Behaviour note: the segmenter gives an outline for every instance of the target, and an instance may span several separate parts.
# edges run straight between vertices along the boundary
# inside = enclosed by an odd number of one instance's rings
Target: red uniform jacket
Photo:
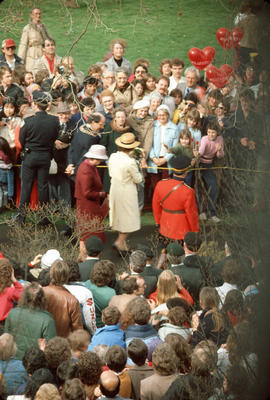
[[[190,231],[199,232],[199,223],[198,212],[196,203],[194,190],[181,181],[174,179],[168,179],[157,182],[152,201],[153,212],[156,223],[160,225],[160,233],[167,238],[178,240],[183,239],[186,233]],[[182,185],[174,191],[162,202],[165,197],[173,188],[182,183]]]

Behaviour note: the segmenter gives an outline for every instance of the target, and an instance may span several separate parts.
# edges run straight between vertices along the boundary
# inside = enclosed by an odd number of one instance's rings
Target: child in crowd
[[[174,89],[170,92],[170,96],[174,98],[175,106],[176,110],[179,107],[182,102],[183,98],[182,91],[179,89],[176,88]]]
[[[179,155],[184,155],[189,157],[192,159],[191,163],[192,167],[196,162],[196,158],[194,158],[193,149],[197,147],[199,143],[200,142],[196,142],[194,146],[194,141],[188,128],[185,128],[180,131],[179,140],[178,144],[172,148],[168,148],[168,152],[178,156]],[[189,171],[186,178],[185,179],[185,183],[190,186],[192,185],[193,173],[192,171]]]
[[[183,129],[184,127],[188,128],[195,143],[201,141],[201,132],[200,128],[201,124],[200,114],[198,110],[194,108],[193,108],[187,112],[185,119],[185,123],[179,122],[178,127],[179,131]]]
[[[146,89],[148,93],[148,94],[156,90],[156,79],[154,75],[150,73],[147,73],[146,76]]]
[[[134,339],[129,343],[127,351],[128,356],[134,364],[134,366],[128,369],[128,374],[131,378],[132,390],[131,398],[133,399],[140,400],[140,386],[141,380],[153,375],[154,372],[152,368],[146,363],[148,354],[148,348],[146,344],[140,339]]]
[[[0,207],[7,206],[8,202],[12,202],[14,194],[14,174],[12,162],[12,152],[7,140],[0,136]]]
[[[101,344],[105,344],[109,346],[118,345],[124,348],[126,348],[124,336],[124,333],[122,329],[120,329],[120,320],[121,316],[120,312],[117,307],[113,306],[107,306],[102,312],[102,321],[105,325],[97,330],[92,338],[91,342],[87,350],[91,352],[94,347]]]
[[[14,149],[15,145],[15,136],[14,132],[16,128],[20,125],[21,121],[21,119],[22,118],[16,117],[16,111],[15,100],[11,98],[7,98],[3,103],[3,108],[1,113],[0,130],[0,137],[5,138],[9,145],[11,149]]]
[[[134,79],[132,83],[138,95],[138,99],[141,100],[142,100],[145,94],[146,88],[146,83],[145,79]]]
[[[200,144],[199,151],[194,150],[194,155],[200,157],[200,167],[203,168],[200,172],[200,177],[202,177],[206,185],[207,195],[208,199],[207,203],[207,210],[202,210],[202,203],[203,202],[199,201],[200,215],[200,220],[206,220],[207,216],[206,211],[208,212],[211,220],[216,223],[220,222],[220,220],[216,215],[216,206],[218,195],[218,190],[215,173],[212,169],[213,161],[215,157],[220,158],[224,158],[224,145],[223,138],[220,134],[219,136],[220,130],[219,124],[214,120],[210,121],[207,127],[207,136],[203,136]]]
[[[168,314],[168,319],[164,320],[163,320],[158,331],[158,335],[160,339],[164,341],[167,335],[171,333],[175,333],[182,336],[182,337],[188,341],[190,341],[189,340],[191,336],[191,330],[188,326],[187,328],[188,322],[188,318],[184,308],[179,306],[178,306],[171,308]]]
[[[188,112],[194,108],[196,109],[197,107],[198,101],[199,101],[197,96],[194,92],[190,92],[186,97],[176,108],[173,115],[172,122],[177,125],[181,122],[183,123],[185,122],[185,118]]]

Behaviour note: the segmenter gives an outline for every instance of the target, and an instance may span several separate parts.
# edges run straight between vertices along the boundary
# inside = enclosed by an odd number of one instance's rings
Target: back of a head
[[[75,361],[71,360],[66,360],[61,363],[58,367],[56,373],[56,377],[58,385],[61,386],[69,379],[78,378],[79,374],[79,370],[78,365]]]
[[[146,255],[143,251],[139,250],[136,250],[132,252],[129,259],[130,263],[131,267],[132,265],[132,270],[136,273],[142,273],[144,270],[146,263],[147,259]]]
[[[91,282],[95,284],[96,286],[100,287],[107,286],[112,280],[114,278],[115,268],[114,264],[109,260],[101,260],[95,264],[91,272],[90,277]]]
[[[11,334],[7,333],[5,333],[0,336],[0,360],[7,361],[11,359],[15,356],[17,349],[17,347],[14,338]]]
[[[113,371],[117,373],[121,372],[125,367],[127,360],[127,353],[121,346],[115,345],[109,348],[106,354],[106,362],[108,367]]]
[[[190,231],[191,232],[187,232],[184,238],[184,242],[189,251],[196,252],[198,251],[200,247],[202,242],[200,237],[199,233],[194,232]]]
[[[241,282],[241,275],[242,269],[240,264],[234,259],[230,259],[225,262],[225,263],[222,270],[222,275],[225,283],[226,282],[232,284],[236,284],[240,282]]]
[[[162,304],[166,302],[170,297],[175,297],[177,294],[177,286],[175,276],[171,270],[164,270],[159,276],[157,286],[157,298],[158,304]]]
[[[43,368],[47,368],[47,361],[44,352],[37,347],[36,346],[32,346],[32,347],[26,349],[22,361],[24,367],[29,375],[33,375],[34,372],[38,369]]]
[[[223,311],[228,312],[230,312],[233,316],[240,315],[239,316],[244,314],[244,300],[241,291],[237,290],[238,289],[233,289],[228,292],[225,298],[223,306]]]
[[[49,368],[54,372],[56,371],[58,367],[63,361],[70,360],[71,358],[71,350],[67,339],[61,337],[55,336],[57,337],[52,338],[46,345],[44,352],[48,363]]]
[[[37,392],[41,385],[48,383],[54,384],[54,377],[50,370],[45,368],[41,368],[37,370],[36,370],[27,382],[26,388],[24,393],[26,397],[31,399],[32,400],[33,400]]]
[[[89,351],[81,354],[78,359],[79,375],[79,377],[83,384],[88,386],[97,384],[99,380],[100,376],[102,372],[102,363],[97,354],[93,352]]]
[[[129,343],[127,351],[128,355],[128,356],[133,362],[135,364],[139,366],[143,366],[144,365],[147,358],[148,353],[148,349],[145,343],[140,339],[134,339]]]
[[[174,351],[171,347],[171,346],[166,343],[162,343],[157,346],[153,352],[152,356],[152,360],[154,369],[158,375],[167,376],[176,373],[178,363],[176,355]]]
[[[67,338],[71,349],[73,352],[78,351],[86,351],[89,345],[90,341],[90,336],[88,332],[84,329],[79,329],[69,334],[68,338]]]
[[[145,298],[139,297],[134,298],[129,304],[131,313],[134,323],[140,325],[144,325],[148,324],[150,319],[151,313],[151,309],[149,304]]]
[[[178,360],[178,370],[182,373],[186,374],[184,373],[190,372],[191,368],[191,355],[192,353],[190,345],[187,342],[182,336],[174,333],[169,333],[165,338],[165,342],[170,345],[173,350],[174,350]]]
[[[36,400],[61,400],[61,397],[59,392],[55,386],[56,385],[54,385],[50,383],[46,383],[42,385],[41,385],[36,394],[35,399]]]
[[[5,258],[1,259],[0,260],[0,293],[4,291],[4,289],[10,286],[12,282],[11,280],[12,270],[12,266],[10,262],[10,261]]]
[[[182,307],[176,306],[178,307],[174,307],[169,311],[168,316],[169,320],[172,324],[176,326],[183,327],[188,321],[187,315],[183,307]]]
[[[85,400],[86,398],[86,394],[84,386],[82,382],[77,378],[73,378],[75,379],[70,379],[66,381],[61,394],[62,394],[62,399],[65,400]]]
[[[216,369],[218,359],[217,352],[217,347],[212,341],[208,340],[204,340],[199,343],[194,349],[191,357],[192,373],[197,376],[207,376]]]
[[[136,277],[132,276],[128,276],[123,279],[121,279],[120,284],[121,289],[124,294],[133,294],[134,292],[134,291],[138,290],[138,286],[137,282]]]
[[[219,297],[217,292],[215,288],[204,286],[200,292],[200,302],[204,308],[210,308],[208,309],[217,308],[219,304]]]
[[[50,273],[51,283],[52,285],[61,286],[67,283],[68,283],[69,277],[69,273],[70,273],[68,265],[63,261],[61,260],[57,260],[55,261],[54,261],[50,269]]]
[[[100,390],[103,396],[105,396],[108,398],[112,398],[116,397],[119,392],[120,388],[120,380],[119,378],[114,372],[110,371],[105,371],[101,374],[100,381],[100,385],[99,383]]]
[[[102,312],[102,320],[105,325],[116,325],[119,323],[121,316],[121,314],[117,307],[113,306],[107,306]]]
[[[45,295],[43,290],[37,282],[34,282],[27,286],[26,286],[24,290],[20,299],[19,304],[22,308],[23,307],[31,309],[39,309],[44,310],[45,308],[46,300]]]

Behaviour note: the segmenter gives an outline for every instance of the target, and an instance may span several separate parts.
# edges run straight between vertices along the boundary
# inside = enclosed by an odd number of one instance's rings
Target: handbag
[[[57,174],[58,170],[58,166],[54,158],[51,161],[49,171],[49,175],[53,175]]]

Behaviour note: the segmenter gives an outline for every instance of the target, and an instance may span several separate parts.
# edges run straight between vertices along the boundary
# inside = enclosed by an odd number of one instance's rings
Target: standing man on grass
[[[22,165],[22,183],[20,203],[19,208],[19,212],[16,216],[16,221],[20,223],[24,221],[25,215],[25,207],[29,204],[34,178],[37,177],[39,204],[42,205],[47,203],[49,199],[48,187],[49,171],[54,143],[58,136],[59,130],[59,121],[57,117],[47,114],[46,110],[48,106],[49,97],[44,92],[34,91],[33,96],[35,115],[25,119],[25,124],[21,127],[19,139],[24,153],[24,159]]]
[[[199,224],[198,211],[196,203],[194,190],[185,183],[185,180],[191,160],[188,156],[174,156],[170,162],[173,169],[174,170],[172,179],[165,179],[158,182],[155,189],[152,202],[153,212],[156,224],[159,225],[159,230],[161,235],[168,239],[175,240],[182,240],[188,231],[199,232]]]

